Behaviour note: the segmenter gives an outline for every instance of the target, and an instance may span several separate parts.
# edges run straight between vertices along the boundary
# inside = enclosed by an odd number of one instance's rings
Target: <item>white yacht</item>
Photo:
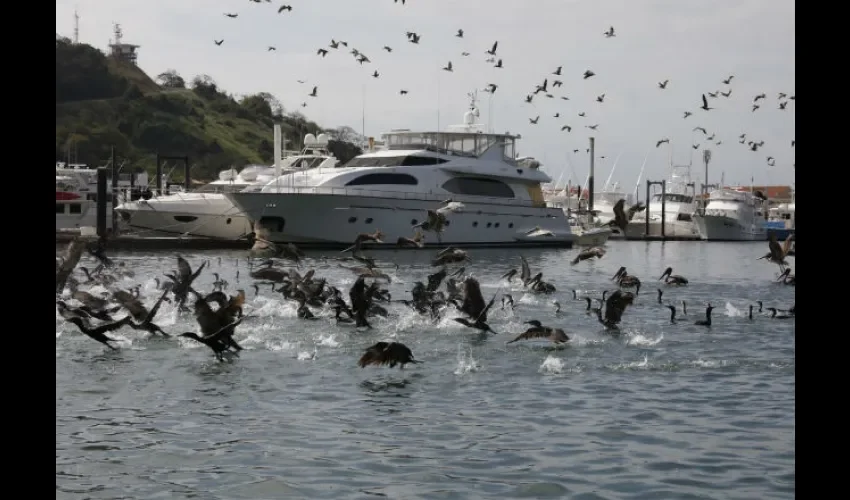
[[[642,239],[647,235],[654,237],[662,237],[662,205],[664,214],[664,237],[680,240],[697,240],[701,238],[693,218],[696,210],[694,185],[691,181],[690,174],[690,165],[677,165],[672,167],[671,178],[667,185],[664,193],[657,193],[652,196],[646,209],[636,214],[628,224],[626,230],[626,239]],[[649,222],[647,231],[647,217]]]
[[[703,214],[697,213],[694,217],[702,240],[717,241],[763,241],[767,238],[765,200],[764,196],[757,190],[754,194],[750,188],[721,188],[711,192]]]
[[[95,227],[97,223],[97,169],[89,168],[84,164],[70,164],[63,162],[56,162],[56,231],[62,230],[77,229],[83,227]],[[118,179],[119,201],[124,198],[126,192],[134,185],[141,186],[147,184],[147,173],[137,174],[121,173]],[[112,226],[112,204],[111,199],[112,183],[110,178],[107,182],[107,192],[109,196],[106,205],[106,222],[108,228]]]
[[[238,191],[255,186],[261,186],[279,177],[283,173],[295,173],[319,167],[333,167],[338,161],[327,149],[327,138],[323,133],[317,137],[309,134],[305,137],[303,150],[280,160],[280,144],[276,125],[275,156],[278,166],[248,165],[238,174],[234,168],[219,172],[219,179],[190,192],[177,193],[122,204],[115,209],[127,225],[137,230],[230,240],[243,238],[253,230],[251,222],[224,194]]]
[[[322,167],[294,175],[284,175],[260,189],[227,194],[234,204],[269,231],[269,238],[276,243],[290,242],[311,246],[347,246],[361,233],[382,232],[385,245],[394,247],[398,238],[414,236],[413,226],[426,220],[428,210],[438,209],[448,199],[462,203],[462,208],[447,215],[448,221],[439,238],[432,232],[424,232],[426,246],[549,246],[572,247],[573,239],[567,218],[562,209],[546,207],[541,186],[552,179],[540,170],[538,161],[517,161],[515,147],[518,135],[487,133],[483,124],[477,123],[476,93],[471,93],[472,105],[464,116],[464,124],[452,126],[441,132],[416,132],[405,129],[383,134],[386,149],[360,155],[344,165],[332,168]]]

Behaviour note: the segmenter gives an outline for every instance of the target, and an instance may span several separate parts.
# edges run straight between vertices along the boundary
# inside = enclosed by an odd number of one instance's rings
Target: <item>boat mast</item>
[[[606,192],[606,191],[611,180],[614,172],[616,168],[618,162],[622,154],[622,151],[615,160],[610,173],[603,187],[602,192]]]
[[[635,203],[639,202],[639,190],[640,184],[648,158],[650,152],[648,152],[645,157],[636,183],[634,192],[635,194]]]

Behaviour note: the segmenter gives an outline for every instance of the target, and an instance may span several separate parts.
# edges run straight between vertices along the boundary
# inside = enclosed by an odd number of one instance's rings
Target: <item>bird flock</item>
[[[583,85],[593,87],[597,73],[591,68],[565,69],[565,65],[559,65],[553,69],[547,70],[540,80],[522,99],[534,114],[528,117],[529,126],[546,125],[541,119],[544,113],[550,116],[554,126],[563,132],[570,133],[577,127],[586,129],[590,133],[605,125],[593,120],[592,106],[603,106],[610,97],[603,88],[596,89],[594,102],[588,103],[570,102],[580,110],[567,111],[556,106],[555,102],[571,101],[564,87]],[[695,150],[720,146],[725,143],[719,132],[708,130],[698,123],[702,114],[709,112],[720,113],[731,106],[723,104],[733,95],[733,81],[737,81],[737,75],[719,75],[716,82],[700,94],[695,91],[692,101],[679,103],[683,119],[695,123],[691,131],[702,133],[691,146]],[[389,57],[397,48],[392,43],[382,46],[381,51],[386,53],[387,59],[376,58],[376,62],[362,50],[349,45],[348,41],[333,38],[325,46],[316,48],[316,56],[322,59],[346,51],[361,68],[380,63],[390,63]],[[496,81],[503,80],[499,75],[510,65],[499,54],[499,40],[494,40],[476,49],[467,48],[458,51],[461,60],[479,58],[498,72],[494,77],[482,76],[478,78],[491,78]],[[783,113],[797,99],[791,92],[778,92],[773,105],[765,92],[754,95],[749,106],[752,113],[762,113],[771,108]],[[762,151],[767,166],[776,166],[776,152],[765,152],[766,143],[757,133],[744,131],[734,139],[753,153]],[[254,4],[269,4],[279,15],[294,17],[298,15],[298,9],[289,4],[277,5],[268,0],[249,0]],[[419,47],[427,44],[427,39],[413,28],[403,32],[401,43]],[[629,42],[612,26],[600,31],[600,35],[614,44]],[[675,79],[665,77],[658,80],[656,85],[658,92],[663,92],[676,85]],[[452,36],[462,41],[469,37],[463,28],[456,28],[442,36]],[[484,81],[481,90],[494,95],[500,86],[492,81]],[[453,73],[461,61],[448,60],[441,68],[445,73]],[[311,90],[304,94],[310,98],[319,98],[319,85],[311,85]],[[397,93],[402,97],[410,95],[410,88],[400,88]],[[377,69],[369,69],[372,78],[380,78],[382,73]],[[656,147],[670,143],[669,138],[665,137],[656,141]],[[226,12],[225,17],[238,19],[238,13]],[[214,39],[216,45],[222,45],[225,39]],[[796,143],[792,138],[787,147],[794,148]],[[768,145],[774,151],[781,145]],[[267,50],[274,51],[277,47],[269,46]],[[399,7],[406,4],[394,0]],[[573,153],[579,153],[581,149],[572,149]],[[541,100],[545,101],[553,104],[540,104]],[[307,108],[307,100],[300,105]],[[306,79],[297,81],[306,85]],[[726,140],[733,142],[731,134]]]
[[[306,256],[295,244],[277,245],[267,240],[261,226],[255,226],[258,234],[246,260],[255,298],[263,290],[268,290],[297,305],[297,318],[306,321],[323,320],[360,329],[374,330],[373,317],[394,317],[396,307],[407,308],[437,324],[450,313],[459,313],[453,320],[482,336],[499,335],[488,322],[501,289],[487,299],[483,296],[479,280],[466,270],[474,262],[465,250],[449,247],[438,252],[430,263],[436,270],[413,284],[409,298],[394,299],[385,285],[392,279],[374,258],[364,254],[370,245],[392,246],[422,251],[423,231],[439,233],[457,205],[449,200],[436,210],[429,210],[429,220],[416,226],[414,238],[399,238],[395,245],[384,243],[381,231],[357,235],[352,245],[341,252],[339,267],[352,272],[356,279],[346,295],[311,268],[302,273]],[[180,314],[192,313],[201,332],[184,332],[177,335],[203,344],[212,350],[217,360],[232,361],[243,349],[234,338],[238,325],[252,317],[244,288],[234,295],[224,293],[229,284],[216,272],[212,291],[200,292],[195,284],[197,279],[212,263],[207,259],[195,268],[182,256],[176,256],[176,269],[156,278],[159,296],[150,308],[139,299],[140,284],[128,290],[118,287],[124,278],[133,278],[135,274],[124,262],[116,262],[106,255],[107,240],[81,237],[71,242],[56,263],[56,302],[59,315],[89,337],[116,351],[109,333],[126,327],[154,336],[173,337],[154,322],[163,301],[173,302]],[[581,296],[572,289],[572,300],[586,303],[585,314],[593,315],[609,334],[618,335],[626,312],[637,303],[644,281],[622,266],[612,278],[613,290],[605,290],[600,297]],[[358,362],[360,367],[384,365],[394,367],[419,362],[408,347],[398,342],[382,341],[365,348]],[[500,277],[509,286],[517,279],[524,293],[550,297],[558,288],[543,278],[543,272],[533,273],[525,256],[519,256],[519,267],[507,271]],[[525,340],[544,339],[558,345],[570,343],[570,334],[559,325],[546,325],[531,317],[526,331],[513,333],[509,344]],[[781,245],[772,235],[767,254],[759,258],[779,266],[781,272],[777,282],[795,287],[795,280],[786,258],[795,254],[790,237]],[[691,281],[667,267],[658,279],[666,287],[692,286]],[[571,264],[603,258],[607,252],[603,247],[580,249]],[[758,311],[769,310],[773,319],[794,319],[795,308],[765,307],[758,301]],[[670,323],[677,324],[677,305],[662,301],[664,290],[657,288],[657,301],[651,304],[671,310]],[[501,309],[513,311],[516,305],[511,294],[501,293]],[[704,317],[693,324],[708,328],[712,326],[711,312],[714,308],[709,302]],[[98,264],[93,270],[78,265],[84,253],[90,254]],[[98,297],[90,291],[94,285],[109,290]],[[562,304],[554,300],[555,314],[562,314]],[[687,315],[687,303],[681,301],[681,313]],[[119,320],[114,317],[122,310],[128,314]],[[238,258],[235,279],[240,279]],[[753,319],[753,306],[749,307],[749,320]],[[343,265],[347,261],[354,261],[355,265]],[[395,264],[396,274],[402,270]]]

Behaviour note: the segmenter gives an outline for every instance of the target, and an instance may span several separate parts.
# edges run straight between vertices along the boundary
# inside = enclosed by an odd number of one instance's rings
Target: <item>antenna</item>
[[[366,86],[365,83],[362,87],[362,112],[361,119],[362,135],[365,139],[365,108],[366,90]]]
[[[75,8],[74,15],[74,32],[73,43],[78,45],[79,41],[79,17],[76,9]]]

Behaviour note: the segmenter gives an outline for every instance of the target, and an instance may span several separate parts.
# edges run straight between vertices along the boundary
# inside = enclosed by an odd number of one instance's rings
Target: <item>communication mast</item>
[[[75,9],[74,14],[74,26],[73,43],[78,45],[79,41],[79,17],[77,12]]]
[[[119,23],[113,23],[114,29],[114,38],[109,45],[111,50],[111,56],[116,59],[136,64],[138,54],[137,49],[141,46],[133,44],[127,44],[122,42],[123,34]]]

